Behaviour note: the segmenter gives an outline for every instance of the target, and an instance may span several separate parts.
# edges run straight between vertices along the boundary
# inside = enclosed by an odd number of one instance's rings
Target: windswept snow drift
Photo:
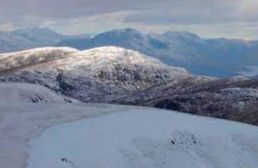
[[[258,163],[258,128],[216,120],[200,118],[171,112],[152,109],[135,109],[125,112],[117,113],[95,118],[78,121],[51,128],[42,134],[42,136],[33,140],[31,144],[32,148],[28,168],[62,168],[66,167],[79,168],[113,167],[128,168],[139,168],[143,167],[154,168],[216,168],[232,168],[255,167]]]
[[[51,128],[46,131],[38,138],[31,141],[31,147],[28,168],[62,168],[66,167],[77,168],[115,167],[126,168],[138,168],[142,167],[155,168],[217,168],[240,168],[247,167],[254,168],[258,163],[258,131],[257,127],[217,120],[198,117],[160,110],[146,108],[132,109],[128,108],[125,112],[116,113],[94,118],[81,120]]]
[[[0,83],[0,104],[2,103],[3,104],[8,103],[6,104],[23,103],[58,103],[71,102],[76,101],[66,97],[65,96],[59,95],[45,87],[39,85],[24,83],[13,83],[7,82],[9,83]]]
[[[26,164],[29,153],[29,146],[28,141],[36,136],[39,136],[44,129],[48,127],[70,121],[77,120],[84,118],[90,117],[94,117],[108,113],[119,111],[126,111],[127,107],[117,106],[98,105],[82,104],[78,103],[74,104],[68,103],[42,103],[38,104],[28,103],[26,104],[0,104],[0,168],[27,168]]]
[[[0,168],[83,168],[110,167],[133,168],[143,167],[156,168],[160,167],[167,168],[244,168],[242,167],[252,168],[256,167],[258,163],[258,128],[253,126],[237,123],[200,117],[174,112],[143,107],[88,104],[49,103],[47,104],[14,104],[10,105],[0,104]]]

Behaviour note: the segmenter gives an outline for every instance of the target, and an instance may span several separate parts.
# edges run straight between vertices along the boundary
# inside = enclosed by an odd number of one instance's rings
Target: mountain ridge
[[[256,63],[258,59],[257,55],[258,51],[258,41],[251,41],[236,39],[217,38],[213,39],[203,38],[193,33],[176,31],[170,31],[162,33],[145,33],[132,28],[122,29],[118,29],[100,33],[94,36],[90,36],[86,34],[70,36],[59,34],[47,28],[32,28],[30,29],[24,29],[0,33],[0,52],[8,52],[39,47],[54,46],[65,46],[83,50],[97,47],[110,46],[115,46],[135,50],[159,59],[166,64],[184,68],[197,75],[204,75],[218,77],[222,78],[236,76],[240,75],[250,77],[256,77],[258,73],[258,66]]]
[[[148,106],[169,109],[178,111],[239,121],[257,125],[258,121],[256,120],[258,100],[258,81],[254,79],[242,78],[235,78],[221,79],[205,76],[197,76],[190,73],[184,69],[167,65],[156,59],[145,55],[139,52],[118,47],[111,47],[109,46],[80,51],[75,49],[67,48],[49,48],[37,49],[8,54],[0,59],[0,81],[5,82],[22,82],[42,85],[58,93],[83,102],[100,103],[111,103]],[[5,67],[8,72],[3,71]]]
[[[102,47],[83,51],[68,49],[69,52],[65,53],[63,49],[58,48],[37,53],[41,49],[31,50],[28,58],[23,60],[23,52],[13,53],[14,55],[8,54],[6,57],[10,59],[0,59],[0,63],[7,66],[2,68],[1,79],[5,81],[16,81],[34,83],[40,84],[54,90],[61,92],[67,96],[71,96],[77,99],[88,102],[110,102],[119,97],[132,92],[137,92],[154,85],[164,84],[168,81],[181,79],[189,75],[188,72],[181,68],[171,67],[161,63],[159,60],[143,55],[138,52],[117,47]],[[10,68],[10,63],[14,63],[14,66]],[[48,61],[41,64],[42,60],[48,60]],[[54,50],[59,52],[54,52],[55,57],[52,56]],[[6,74],[4,70],[10,71]],[[16,59],[21,62],[17,63]]]
[[[76,42],[76,40],[71,43],[61,42],[57,45],[62,46],[66,46],[74,47],[78,49],[87,49],[95,47],[106,46],[113,45],[129,49],[132,49],[159,59],[165,64],[182,67],[195,74],[200,75],[205,75],[219,77],[231,77],[245,73],[241,73],[247,71],[248,67],[258,60],[256,56],[258,52],[258,41],[248,41],[237,39],[227,39],[223,38],[211,39],[202,38],[192,33],[171,31],[160,34],[154,33],[143,33],[134,29],[119,29],[98,34],[92,38],[88,38],[83,41]]]

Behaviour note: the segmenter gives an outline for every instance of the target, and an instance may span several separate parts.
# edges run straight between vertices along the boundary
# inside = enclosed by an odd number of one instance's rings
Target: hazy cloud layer
[[[48,26],[65,33],[81,33],[101,31],[117,28],[128,27],[133,27],[151,31],[180,30],[198,32],[206,36],[226,36],[231,37],[254,38],[258,35],[257,31],[258,15],[258,0],[0,0],[0,30],[12,29],[20,27],[41,26]]]

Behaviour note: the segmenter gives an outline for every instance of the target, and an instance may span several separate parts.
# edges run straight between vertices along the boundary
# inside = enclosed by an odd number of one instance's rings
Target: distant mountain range
[[[204,39],[194,34],[185,32],[168,32],[161,34],[146,34],[133,29],[124,29],[122,30],[115,30],[99,34],[92,38],[88,38],[83,41],[79,40],[68,41],[66,40],[59,43],[60,46],[68,46],[80,49],[87,49],[102,46],[109,46],[111,45],[118,46],[139,51],[145,54],[159,59],[166,64],[183,67],[195,74],[212,76],[223,77],[227,77],[244,74],[252,77],[253,73],[246,73],[251,65],[255,67],[258,62],[258,41],[248,41],[229,39]]]
[[[26,29],[0,34],[0,52],[6,52],[38,47],[49,46],[66,46],[78,49],[88,49],[103,46],[117,46],[138,51],[145,54],[159,59],[166,64],[182,67],[195,74],[219,77],[229,77],[239,75],[253,77],[258,75],[258,41],[248,41],[233,39],[226,39],[222,38],[216,39],[205,39],[191,33],[185,32],[166,32],[162,34],[157,34],[145,33],[132,29],[124,29],[105,32],[92,37],[79,35],[80,36],[66,36],[56,33],[49,29],[44,29],[37,28],[33,29]]]
[[[8,32],[0,32],[0,52],[9,52],[16,51],[38,47],[47,46],[52,46],[54,45],[65,38],[65,36],[64,36],[46,28],[33,28],[29,29],[22,29],[14,31]]]
[[[82,38],[82,39],[88,35],[79,35],[71,36],[59,34],[48,28],[23,28],[25,29],[20,29],[12,31],[4,32],[5,31],[0,32],[0,53],[8,52],[12,52],[22,50],[35,48],[39,47],[54,46],[64,40],[72,41],[75,40],[77,41]]]

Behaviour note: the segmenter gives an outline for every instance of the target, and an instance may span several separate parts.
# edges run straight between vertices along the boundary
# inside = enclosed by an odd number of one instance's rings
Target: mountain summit
[[[138,52],[117,47],[111,47],[103,47],[82,51],[69,48],[46,48],[36,49],[13,53],[3,54],[0,58],[2,79],[12,81],[25,81],[31,83],[38,83],[54,90],[59,91],[68,96],[87,102],[111,102],[130,93],[135,93],[156,85],[161,85],[174,80],[178,80],[190,76],[187,71],[181,68],[172,67],[161,63],[159,60],[146,56]]]

